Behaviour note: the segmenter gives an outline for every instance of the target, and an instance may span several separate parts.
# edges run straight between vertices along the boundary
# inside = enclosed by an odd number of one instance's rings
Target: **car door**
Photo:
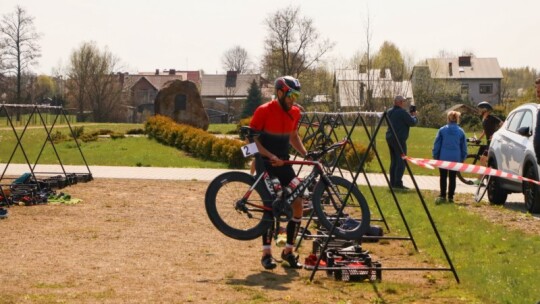
[[[500,143],[501,151],[500,155],[501,159],[501,170],[514,173],[518,173],[519,164],[515,156],[515,152],[516,142],[519,141],[517,130],[519,126],[524,113],[524,111],[517,111],[512,116],[509,121],[507,129],[501,135]]]
[[[525,136],[518,133],[517,131],[518,130],[524,128],[528,128],[529,132],[528,134],[532,134],[533,126],[533,113],[529,108],[523,112],[522,118],[519,125],[516,133],[513,150],[513,156],[515,159],[511,163],[512,165],[511,170],[516,173],[520,175],[522,171],[522,166],[524,165],[524,161],[527,147],[529,142],[533,138],[530,136]]]

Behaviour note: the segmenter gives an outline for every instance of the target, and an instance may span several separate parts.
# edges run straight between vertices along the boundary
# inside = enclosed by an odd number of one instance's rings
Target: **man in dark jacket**
[[[388,127],[386,134],[386,139],[390,152],[391,161],[389,170],[391,187],[400,190],[407,190],[408,188],[403,185],[402,179],[405,169],[405,161],[401,157],[402,153],[407,154],[407,147],[406,142],[409,135],[409,130],[411,126],[415,126],[418,122],[416,109],[408,112],[404,109],[406,100],[403,96],[398,95],[394,99],[394,105],[387,113],[388,119],[393,128]]]
[[[535,131],[533,142],[537,163],[540,164],[540,110],[537,115],[537,117]],[[536,96],[538,101],[540,102],[540,78],[537,78],[535,82],[536,88]]]

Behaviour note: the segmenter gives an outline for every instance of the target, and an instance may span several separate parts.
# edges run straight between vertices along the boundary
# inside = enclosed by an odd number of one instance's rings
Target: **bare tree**
[[[0,42],[3,46],[3,58],[5,66],[5,70],[6,74],[16,76],[16,82],[15,97],[16,103],[22,103],[23,78],[27,73],[30,66],[36,63],[37,58],[41,57],[40,47],[37,43],[41,35],[35,31],[34,22],[34,17],[28,15],[27,11],[21,7],[17,6],[14,13],[4,15],[0,23]]]
[[[68,70],[69,83],[72,100],[78,107],[79,119],[84,119],[84,110],[91,110],[94,121],[101,122],[113,121],[117,118],[121,96],[121,86],[116,75],[114,73],[119,62],[118,58],[116,57],[107,50],[101,51],[91,42],[82,44],[80,48],[72,53]]]
[[[274,78],[280,75],[291,75],[298,78],[305,71],[310,68],[316,63],[329,51],[333,48],[334,44],[327,39],[321,39],[319,34],[313,24],[313,20],[309,18],[300,16],[300,7],[288,7],[276,12],[265,20],[268,30],[268,35],[265,41],[266,51],[263,64],[267,77]]]
[[[249,58],[247,51],[243,48],[239,46],[234,46],[236,47],[231,48],[224,53],[222,58],[222,62],[223,68],[227,71],[235,71],[239,74],[243,74],[247,72],[251,64]]]

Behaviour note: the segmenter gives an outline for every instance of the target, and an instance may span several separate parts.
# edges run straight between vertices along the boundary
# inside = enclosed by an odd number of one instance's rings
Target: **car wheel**
[[[503,189],[500,185],[500,177],[492,176],[490,177],[487,187],[488,195],[489,202],[492,204],[499,205],[503,205],[506,201],[508,194],[508,192]],[[497,169],[497,167],[494,161],[490,161],[489,166],[490,167],[496,169]]]
[[[540,187],[536,184],[528,182],[523,182],[523,191],[525,204],[528,211],[532,213],[540,213]],[[525,173],[525,177],[534,180],[538,180],[538,174],[535,169],[534,165],[528,167]]]

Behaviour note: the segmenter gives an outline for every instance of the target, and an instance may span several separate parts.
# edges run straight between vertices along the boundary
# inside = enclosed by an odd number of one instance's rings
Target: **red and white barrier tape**
[[[466,173],[470,173],[482,175],[489,175],[509,179],[534,183],[540,185],[539,181],[534,180],[517,175],[492,168],[482,166],[463,163],[428,159],[414,158],[404,155],[401,158],[419,166],[431,169],[438,168],[462,172]]]

